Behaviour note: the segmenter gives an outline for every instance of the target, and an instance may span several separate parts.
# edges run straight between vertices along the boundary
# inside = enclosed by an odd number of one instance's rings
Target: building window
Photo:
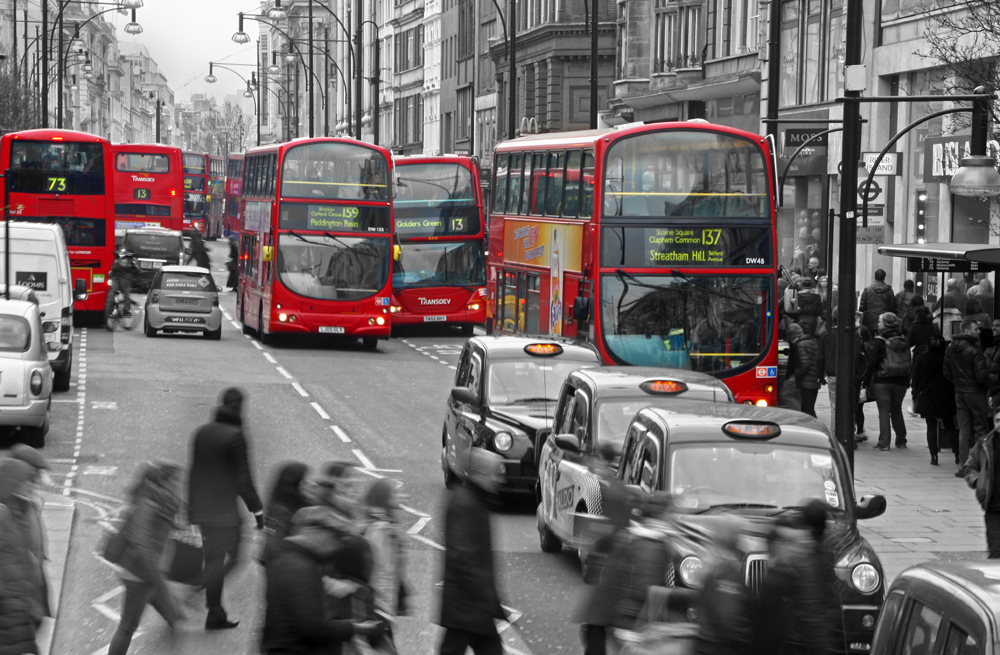
[[[658,0],[654,21],[654,72],[669,72],[677,69],[699,67],[702,63],[704,41],[702,25],[702,5],[680,4],[676,1]]]
[[[784,0],[781,9],[781,77],[779,105],[784,107],[806,104],[814,104],[834,98],[842,93],[844,52],[843,37],[843,0],[833,0],[824,13],[822,0]]]
[[[471,124],[472,114],[472,88],[470,86],[458,90],[457,103],[456,138],[460,140],[469,138],[469,128]]]
[[[395,67],[398,72],[406,71],[423,65],[423,37],[424,27],[421,25],[395,35]]]

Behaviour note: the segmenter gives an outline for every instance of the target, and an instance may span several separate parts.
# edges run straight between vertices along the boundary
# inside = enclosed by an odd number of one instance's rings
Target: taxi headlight
[[[37,396],[41,394],[42,392],[43,381],[41,372],[37,370],[32,372],[30,379],[30,390],[33,395]]]
[[[852,582],[857,589],[863,593],[868,594],[873,592],[878,588],[880,581],[880,576],[876,568],[872,565],[868,563],[863,563],[856,566],[852,571],[851,578]]]
[[[704,565],[701,559],[695,556],[688,556],[682,560],[678,569],[681,580],[686,586],[700,590],[703,580],[704,570]]]
[[[513,438],[511,434],[507,432],[499,432],[494,435],[493,440],[494,446],[498,452],[506,452],[510,450],[513,444]]]

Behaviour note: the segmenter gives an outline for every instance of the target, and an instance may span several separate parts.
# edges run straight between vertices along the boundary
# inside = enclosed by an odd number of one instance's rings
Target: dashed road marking
[[[417,516],[421,518],[429,518],[430,515],[410,507],[404,504],[400,504],[400,508],[409,513],[413,515]]]
[[[428,538],[418,534],[410,535],[412,538],[423,543],[439,550],[443,551],[446,549],[442,545]]]
[[[87,328],[81,328],[78,361],[77,397],[78,411],[77,428],[74,441],[74,449],[72,463],[69,472],[64,480],[62,493],[65,497],[70,495],[73,488],[75,479],[79,470],[79,460],[82,450],[82,443],[84,432],[86,401],[86,362]]]
[[[320,416],[323,420],[329,420],[330,416],[327,413],[318,402],[313,401],[310,404]]]
[[[297,382],[293,382],[292,387],[303,397],[309,397],[309,393]]]
[[[373,470],[375,467],[371,460],[359,449],[354,449],[352,452],[358,459],[362,464],[365,469]]]
[[[259,350],[263,350],[263,348],[257,341],[251,340],[251,342],[255,348]],[[251,337],[248,335],[243,335],[249,338]]]
[[[333,425],[335,426],[331,426],[332,431],[338,436],[343,443],[351,443],[351,439],[339,426]]]
[[[420,519],[406,532],[411,536],[418,534],[426,525],[430,521],[430,517],[425,517]]]
[[[280,366],[277,366],[276,369],[282,376],[288,379],[292,379],[293,377],[287,370]]]
[[[265,359],[269,362],[273,364],[277,364],[276,360],[271,354],[267,352],[263,352],[263,355]]]

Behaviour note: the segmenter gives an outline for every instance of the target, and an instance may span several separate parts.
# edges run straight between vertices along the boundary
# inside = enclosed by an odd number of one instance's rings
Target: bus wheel
[[[362,345],[365,350],[373,351],[377,349],[378,344],[378,340],[375,338],[363,338],[362,341]]]
[[[265,334],[263,324],[263,316],[262,305],[259,310],[258,319],[258,337],[261,344],[265,344],[268,343],[268,336]]]
[[[466,324],[461,326],[461,334],[464,336],[472,336],[474,332],[474,324]]]
[[[239,303],[240,307],[239,321],[240,321],[242,327],[242,331],[244,335],[248,335],[252,333],[252,329],[248,326],[246,322],[244,310],[245,304],[245,298],[243,302]]]
[[[488,335],[492,335],[493,333],[493,320],[492,318],[488,318],[486,322],[485,329],[486,334]]]

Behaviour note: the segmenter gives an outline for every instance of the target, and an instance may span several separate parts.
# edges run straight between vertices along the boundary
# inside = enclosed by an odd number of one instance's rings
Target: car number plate
[[[59,336],[56,332],[44,333],[45,342],[56,342]]]
[[[320,326],[318,330],[319,333],[334,334],[345,334],[345,328],[338,326]]]
[[[175,301],[177,304],[196,305],[201,301],[197,298],[176,298]]]
[[[447,320],[447,316],[425,316],[423,319],[424,322],[443,322]]]
[[[168,317],[166,320],[169,322],[180,323],[184,323],[201,324],[205,322],[205,318],[193,317]]]

